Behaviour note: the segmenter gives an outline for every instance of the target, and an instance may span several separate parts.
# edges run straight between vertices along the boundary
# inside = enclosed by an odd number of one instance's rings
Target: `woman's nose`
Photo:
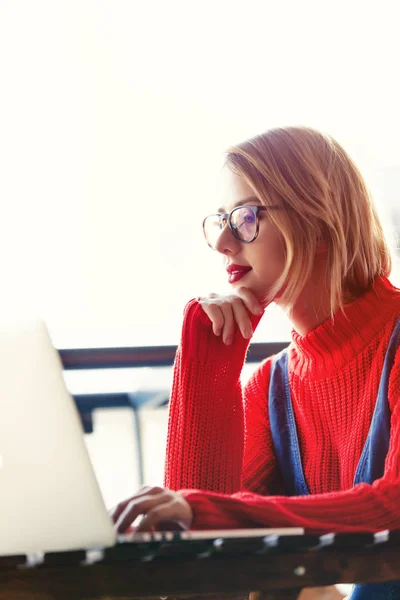
[[[239,241],[235,237],[227,224],[225,224],[219,236],[215,245],[215,249],[220,253],[225,255],[228,254],[234,254],[239,251],[241,246]]]

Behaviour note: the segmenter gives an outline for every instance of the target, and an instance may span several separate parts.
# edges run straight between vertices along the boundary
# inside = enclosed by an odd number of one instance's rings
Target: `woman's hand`
[[[193,517],[192,510],[188,502],[177,492],[157,487],[144,486],[132,497],[118,504],[115,508],[110,511],[110,515],[116,527],[118,533],[125,533],[139,515],[143,515],[143,518],[139,525],[135,528],[135,532],[144,531],[149,531],[155,528],[163,522],[175,522],[182,526],[183,530],[189,528],[192,522]]]
[[[253,336],[253,329],[249,313],[259,316],[263,313],[263,308],[252,292],[248,288],[240,287],[235,295],[221,296],[214,294],[210,294],[206,297],[200,298],[199,302],[202,308],[211,321],[214,334],[218,336],[222,333],[222,340],[227,346],[233,343],[236,325],[238,326],[243,337],[249,339]]]

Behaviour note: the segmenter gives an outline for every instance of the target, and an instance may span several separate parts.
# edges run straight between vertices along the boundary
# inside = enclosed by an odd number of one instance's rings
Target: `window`
[[[4,314],[31,312],[42,315],[49,324],[55,344],[59,347],[177,343],[183,307],[188,299],[199,294],[224,289],[225,278],[218,261],[202,240],[201,221],[206,212],[220,204],[217,189],[222,152],[228,145],[279,123],[304,122],[329,131],[348,148],[368,178],[380,183],[385,217],[398,226],[400,187],[396,96],[387,92],[393,78],[385,79],[386,93],[374,92],[373,78],[388,73],[394,58],[386,49],[391,19],[385,19],[385,36],[375,48],[372,63],[368,43],[360,51],[358,73],[368,66],[368,92],[350,81],[354,72],[347,53],[355,47],[353,35],[341,37],[341,47],[326,47],[324,70],[317,68],[318,54],[303,30],[300,47],[296,42],[298,32],[276,6],[269,20],[287,23],[286,43],[282,45],[278,28],[269,27],[267,37],[262,22],[262,4],[258,20],[225,1],[213,8],[213,20],[208,19],[207,9],[193,13],[193,8],[181,3],[152,7],[143,3],[54,3],[25,1],[22,13],[17,2],[1,4],[0,32],[2,64],[2,94],[0,155],[2,167],[1,192],[3,211],[0,241],[2,257],[2,305]],[[257,334],[258,339],[278,339],[288,335],[289,325],[279,311],[271,311]],[[228,50],[240,32],[241,45],[238,60],[231,60]],[[366,12],[363,32],[376,24],[377,16]],[[329,79],[329,93],[322,103],[319,94]],[[330,69],[335,57],[342,79]],[[379,51],[382,58],[379,69],[374,69]],[[268,49],[280,47],[279,54],[269,54]],[[301,85],[296,65],[302,64]]]

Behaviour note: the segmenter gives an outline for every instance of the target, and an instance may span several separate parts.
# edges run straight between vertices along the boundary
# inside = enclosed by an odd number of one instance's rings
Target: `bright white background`
[[[57,347],[177,343],[183,306],[188,299],[198,294],[225,289],[225,275],[216,256],[204,245],[201,229],[201,218],[219,203],[218,180],[223,151],[229,145],[277,124],[306,124],[322,128],[337,137],[359,163],[379,201],[381,212],[390,221],[390,202],[398,203],[400,190],[399,117],[400,93],[397,78],[399,53],[396,2],[287,2],[213,0],[202,2],[181,1],[1,0],[0,5],[0,165],[2,314],[32,312],[45,316]],[[271,310],[258,334],[263,340],[287,337],[290,329]]]
[[[32,312],[46,318],[56,347],[161,344],[178,342],[183,307],[187,300],[199,294],[226,289],[225,275],[215,254],[207,248],[201,233],[201,218],[219,205],[219,175],[224,148],[271,127],[289,124],[311,125],[331,133],[346,147],[364,172],[390,236],[394,233],[393,210],[400,212],[400,105],[397,1],[319,1],[215,0],[191,1],[57,0],[0,0],[0,191],[1,315],[6,319]],[[126,446],[118,423],[110,439],[91,437],[99,465],[110,464],[107,499],[126,492],[121,480],[131,478],[131,426],[125,418]],[[278,310],[271,306],[255,337],[260,341],[288,339],[290,326]],[[116,446],[125,458],[126,472],[112,452]],[[110,435],[110,420],[97,429]],[[82,391],[83,380],[69,383]],[[400,284],[398,265],[392,281]],[[106,385],[97,374],[96,385]]]

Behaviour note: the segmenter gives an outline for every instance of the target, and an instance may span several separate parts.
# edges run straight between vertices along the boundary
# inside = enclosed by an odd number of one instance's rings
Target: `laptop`
[[[117,539],[112,522],[107,512],[84,441],[82,425],[75,403],[65,386],[60,358],[53,346],[45,324],[39,320],[17,324],[0,326],[0,555],[25,554],[105,547],[113,545]]]
[[[268,535],[301,535],[305,531],[301,528],[277,528],[242,530],[188,531],[179,534],[147,533],[134,533],[117,536],[105,506],[84,441],[82,425],[75,403],[65,386],[59,354],[53,347],[45,323],[41,321],[32,321],[0,327],[0,555],[29,554],[103,548],[125,541],[158,541],[179,535],[183,541],[224,537],[258,537]]]

